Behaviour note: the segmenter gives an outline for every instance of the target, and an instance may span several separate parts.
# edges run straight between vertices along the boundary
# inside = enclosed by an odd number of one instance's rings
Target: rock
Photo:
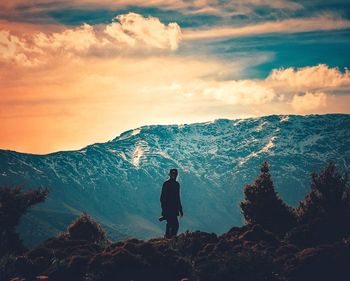
[[[296,258],[290,263],[285,265],[286,274],[290,279],[292,281],[307,281],[311,280],[324,281],[332,280],[343,281],[349,280],[350,272],[349,259],[350,261],[350,246],[343,242],[339,242],[334,244],[304,249],[296,254]]]
[[[263,241],[271,243],[275,243],[278,241],[272,233],[265,230],[259,225],[254,225],[251,229],[245,232],[239,236],[240,241],[241,240],[258,242],[261,241]]]

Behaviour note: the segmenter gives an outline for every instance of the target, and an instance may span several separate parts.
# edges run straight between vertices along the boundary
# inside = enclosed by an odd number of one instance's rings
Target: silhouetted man
[[[180,184],[176,180],[178,173],[177,169],[171,169],[169,173],[170,179],[164,182],[162,188],[160,199],[162,211],[162,216],[167,220],[165,238],[171,238],[176,236],[179,228],[178,215],[183,216],[183,212],[180,197]]]

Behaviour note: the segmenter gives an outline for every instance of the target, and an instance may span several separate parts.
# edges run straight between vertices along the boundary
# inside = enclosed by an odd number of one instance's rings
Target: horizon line
[[[349,113],[328,113],[322,114],[314,113],[312,114],[273,114],[267,115],[255,116],[236,118],[216,118],[211,120],[199,122],[185,123],[179,123],[157,124],[141,125],[141,126],[124,131],[115,137],[111,139],[107,140],[103,142],[97,142],[85,145],[81,148],[77,149],[71,149],[54,151],[46,153],[35,153],[19,151],[11,149],[0,148],[0,152],[2,151],[9,152],[13,152],[18,154],[22,154],[34,156],[46,156],[59,153],[70,152],[78,152],[87,148],[91,146],[108,143],[113,141],[125,134],[129,132],[146,128],[161,126],[185,126],[201,124],[210,123],[214,123],[221,120],[226,120],[230,121],[241,120],[257,119],[270,117],[275,116],[298,116],[302,117],[313,116],[341,115],[350,115]]]

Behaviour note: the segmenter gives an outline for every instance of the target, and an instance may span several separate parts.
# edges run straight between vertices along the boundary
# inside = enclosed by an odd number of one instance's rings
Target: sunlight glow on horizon
[[[109,19],[94,23],[79,22],[59,23],[67,18],[49,19],[53,11],[60,11],[61,7],[40,5],[30,0],[27,8],[23,8],[23,0],[12,1],[4,1],[0,6],[0,55],[0,129],[1,133],[0,148],[32,153],[44,154],[57,151],[80,149],[90,144],[111,140],[123,132],[146,125],[169,124],[185,124],[209,121],[222,118],[234,119],[279,114],[305,114],[350,113],[350,83],[349,60],[337,53],[350,47],[350,20],[336,12],[324,11],[308,15],[306,6],[289,1],[281,1],[278,7],[271,4],[263,6],[276,12],[283,11],[278,19],[267,18],[263,21],[254,18],[254,11],[259,5],[254,1],[230,3],[250,17],[250,22],[228,20],[235,16],[229,13],[229,8],[219,5],[206,10],[203,1],[193,1],[192,6],[186,1],[178,0],[171,4],[162,0],[147,2],[141,0],[136,3],[140,11],[116,12]],[[109,10],[126,8],[131,3],[127,0],[114,4],[110,1],[85,1],[75,0],[63,10],[75,20],[91,12],[91,6]],[[156,7],[164,13],[173,9],[178,12],[178,16],[149,13],[149,7]],[[70,11],[71,5],[81,8],[82,14],[74,15],[77,11]],[[304,10],[306,15],[296,18],[293,13]],[[333,39],[326,41],[319,34],[329,34]],[[204,17],[216,17],[216,22],[206,21]],[[301,61],[288,61],[289,54]],[[301,48],[302,57],[295,48]],[[329,51],[330,46],[338,52]],[[44,5],[48,0],[39,0]]]

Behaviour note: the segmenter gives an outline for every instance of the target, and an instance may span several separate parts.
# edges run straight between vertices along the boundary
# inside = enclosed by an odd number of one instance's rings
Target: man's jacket
[[[176,180],[170,179],[163,183],[160,200],[161,204],[162,211],[162,215],[166,217],[171,216],[178,216],[180,212],[181,214],[182,212],[182,207],[180,197],[180,185]]]

